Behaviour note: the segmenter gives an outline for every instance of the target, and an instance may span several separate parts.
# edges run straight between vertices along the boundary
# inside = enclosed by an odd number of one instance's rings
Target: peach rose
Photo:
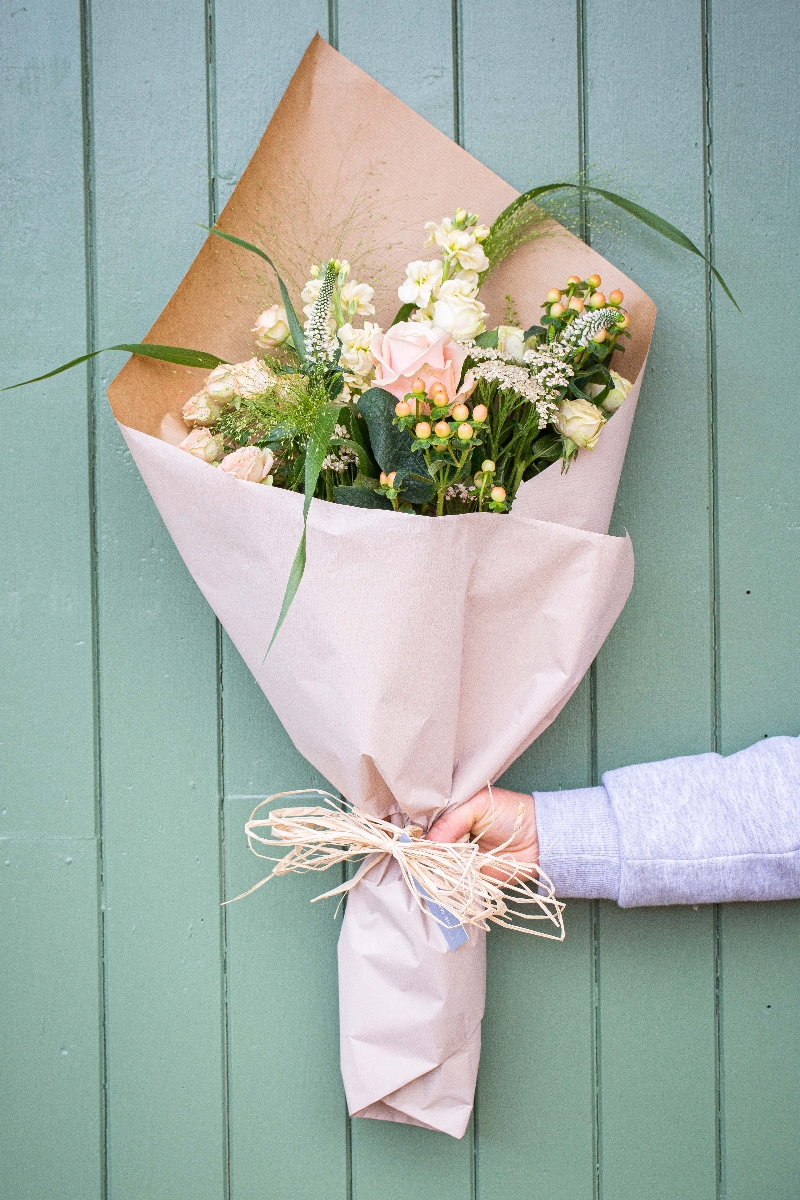
[[[220,464],[220,469],[236,478],[257,483],[262,482],[269,473],[274,461],[274,456],[269,450],[265,450],[255,446],[248,446],[227,454]]]
[[[196,428],[179,444],[179,448],[206,462],[214,462],[220,458],[223,452],[223,438],[218,435],[212,435],[208,429],[202,428]]]
[[[459,391],[460,376],[468,351],[455,342],[448,332],[427,323],[410,321],[394,325],[384,334],[376,333],[370,344],[370,352],[376,364],[375,384],[402,400],[411,390],[411,383],[416,378],[423,379],[428,392],[433,384],[439,382],[445,387],[451,404],[470,395],[472,379]]]
[[[198,426],[212,425],[221,415],[227,404],[216,399],[203,390],[193,396],[183,405],[182,412],[183,417],[187,424]]]

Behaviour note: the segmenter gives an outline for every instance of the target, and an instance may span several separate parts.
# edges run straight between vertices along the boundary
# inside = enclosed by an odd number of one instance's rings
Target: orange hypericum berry
[[[473,429],[471,425],[467,423],[464,423],[458,426],[457,434],[459,438],[464,441],[469,441],[473,435]]]
[[[497,486],[492,489],[490,494],[492,501],[500,503],[506,499],[506,492],[504,488],[500,486]]]
[[[384,472],[380,472],[380,486],[388,486],[388,476]]]
[[[564,306],[560,303],[556,303],[551,306],[549,313],[550,317],[559,317],[563,315],[566,310]]]
[[[445,421],[439,421],[434,428],[436,435],[441,438],[449,437],[450,432],[449,424]]]
[[[584,307],[584,303],[582,299],[574,295],[569,301],[568,308],[579,313],[583,311]]]
[[[475,421],[481,423],[487,419],[488,415],[488,410],[486,406],[482,404],[476,404],[473,410],[472,416]]]
[[[598,289],[601,283],[601,278],[598,274],[594,274],[588,277],[587,282],[594,290]]]
[[[615,289],[610,292],[608,298],[608,303],[613,306],[619,306],[622,302],[624,298],[622,291]]]
[[[622,314],[622,320],[617,324],[617,328],[626,329],[630,324],[630,317],[626,312]]]
[[[591,308],[596,309],[603,308],[606,304],[606,298],[604,294],[600,292],[594,292],[590,297],[588,302]]]
[[[452,411],[452,415],[453,419],[459,422],[466,421],[469,416],[469,410],[467,406],[462,403],[455,405]]]
[[[568,277],[566,282],[568,286],[577,284],[581,282],[578,276],[573,275]]]
[[[562,293],[560,289],[554,288],[549,290],[546,296],[546,303],[550,303],[550,304],[558,302],[561,298]]]
[[[482,462],[481,470],[486,473],[493,473],[496,469],[496,465],[494,461],[489,459],[487,459]]]
[[[415,428],[416,437],[420,440],[425,440],[431,436],[431,427],[429,423],[425,422],[418,422]]]
[[[424,394],[426,390],[425,383],[421,378],[417,377],[412,380],[411,389],[412,392],[418,395]]]
[[[392,471],[387,475],[387,480],[389,487],[394,487],[394,482],[396,475],[396,471]]]
[[[591,341],[595,343],[602,343],[606,339],[607,333],[606,328],[601,328],[595,333],[591,336]]]
[[[405,417],[409,416],[411,412],[411,405],[405,401],[399,401],[395,406],[395,412],[397,417]]]

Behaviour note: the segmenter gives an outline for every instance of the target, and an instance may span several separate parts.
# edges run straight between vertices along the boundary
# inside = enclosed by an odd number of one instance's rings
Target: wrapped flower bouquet
[[[634,283],[472,157],[316,37],[219,221],[163,314],[109,389],[109,399],[133,457],[186,564],[297,746],[344,800],[271,811],[247,827],[253,843],[290,847],[275,873],[361,860],[355,877],[329,891],[349,892],[339,943],[341,1062],[350,1113],[464,1134],[473,1101],[485,991],[485,937],[489,922],[509,923],[515,895],[522,907],[511,923],[561,937],[561,906],[546,886],[507,867],[504,891],[475,844],[437,848],[421,836],[436,817],[496,779],[555,718],[580,682],[628,598],[634,570],[630,541],[607,533],[653,327],[655,306]]]

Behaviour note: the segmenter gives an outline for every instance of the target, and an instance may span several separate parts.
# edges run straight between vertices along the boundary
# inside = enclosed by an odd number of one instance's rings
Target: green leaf
[[[325,456],[326,456],[341,405],[326,405],[318,414],[307,445],[305,459],[303,522],[303,533],[291,569],[278,619],[267,650],[268,654],[295,597],[304,573],[306,562],[306,539],[308,515]]]
[[[333,491],[335,503],[349,505],[369,509],[379,509],[392,510],[392,503],[387,497],[368,488],[352,486],[334,486]]]
[[[359,460],[359,471],[367,476],[377,476],[379,472],[372,453],[366,429],[366,423],[363,417],[359,417],[357,410],[351,407],[349,414],[351,435],[358,448]]]
[[[396,315],[391,326],[408,321],[411,315],[418,306],[412,303],[408,303],[401,306]]]
[[[609,190],[592,186],[567,182],[558,182],[538,186],[524,193],[511,203],[498,217],[492,225],[490,236],[483,248],[492,260],[492,238],[496,242],[503,226],[516,216],[525,205],[532,203],[541,196],[557,190],[571,189],[600,196],[631,215],[672,242],[702,259],[710,269],[722,288],[739,312],[739,307],[726,283],[709,258],[678,228],[641,205]]]
[[[215,235],[257,255],[267,262],[272,268],[277,278],[293,342],[301,361],[305,361],[306,357],[304,333],[297,316],[287,289],[273,261],[263,250],[251,243],[215,228],[206,227],[201,225],[200,227]]]
[[[476,344],[483,348],[491,348],[496,349],[498,345],[498,329],[486,330],[475,338]]]
[[[207,353],[189,349],[163,346],[151,344],[119,344],[83,355],[43,375],[0,389],[0,391],[10,390],[50,378],[83,363],[100,354],[111,351],[122,351],[180,365],[210,370],[223,363],[222,359]]]
[[[433,486],[422,479],[410,478],[414,473],[424,476],[427,470],[422,454],[411,450],[413,435],[393,424],[395,397],[382,388],[374,387],[365,392],[359,399],[358,410],[367,423],[372,451],[381,470],[388,474],[393,471],[402,472],[405,477],[402,492],[403,497],[416,504],[427,503],[433,496]]]

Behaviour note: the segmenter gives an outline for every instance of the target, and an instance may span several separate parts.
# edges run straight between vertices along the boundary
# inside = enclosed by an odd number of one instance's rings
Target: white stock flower
[[[398,296],[403,304],[413,304],[419,308],[427,308],[442,282],[442,263],[439,258],[431,261],[416,260],[408,264],[406,271],[407,280],[398,288]]]
[[[362,329],[355,329],[349,322],[338,329],[338,338],[342,347],[340,362],[343,368],[347,369],[348,374],[346,378],[349,383],[349,376],[357,376],[364,377],[370,375],[374,369],[374,360],[370,352],[370,343],[373,337],[383,332],[377,324],[367,321]]]
[[[503,357],[513,359],[519,362],[523,361],[525,333],[521,328],[510,326],[498,326],[498,351]]]
[[[579,448],[594,449],[599,438],[602,427],[605,423],[606,419],[601,412],[594,404],[580,398],[567,398],[561,401],[557,411],[552,418],[552,422],[557,431],[570,440]]]
[[[478,242],[482,242],[486,240],[491,232],[490,227],[483,224],[477,224],[472,229],[472,233]]]
[[[251,332],[257,335],[256,342],[261,346],[267,348],[278,347],[288,339],[290,334],[286,310],[282,307],[274,304],[259,315]]]
[[[485,306],[473,296],[469,288],[465,289],[460,279],[446,280],[441,286],[433,310],[434,325],[450,333],[456,341],[464,341],[472,339],[485,329]]]
[[[319,295],[322,284],[321,278],[312,278],[306,282],[301,292],[301,298],[305,303],[303,311],[306,316],[310,318],[313,307]],[[312,265],[312,271],[314,270]]]
[[[360,284],[353,280],[349,280],[341,286],[340,296],[341,302],[350,316],[370,316],[375,314],[375,307],[371,302],[374,295],[374,289],[367,284]]]

